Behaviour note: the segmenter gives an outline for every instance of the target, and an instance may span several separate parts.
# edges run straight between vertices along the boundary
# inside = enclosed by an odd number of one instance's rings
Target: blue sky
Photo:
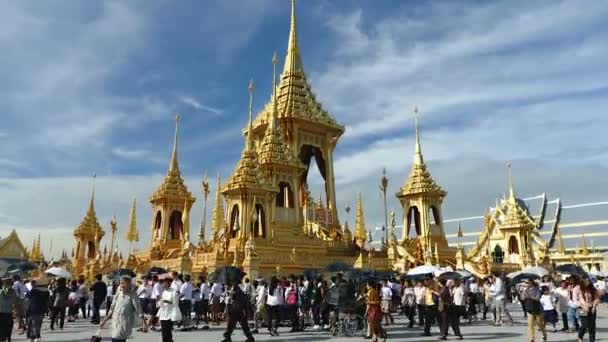
[[[395,193],[409,172],[413,148],[411,107],[420,107],[423,151],[433,176],[449,192],[444,209],[446,217],[478,215],[506,190],[506,160],[512,160],[517,191],[526,197],[546,192],[570,204],[608,200],[608,140],[605,136],[608,102],[608,3],[601,1],[462,1],[440,2],[394,1],[303,1],[298,2],[298,31],[305,69],[320,102],[347,129],[334,156],[339,205],[354,204],[357,191],[363,192],[369,224],[383,221],[377,184],[382,166],[388,169],[391,193]],[[85,212],[90,190],[90,174],[98,173],[98,214],[104,228],[113,214],[126,223],[131,198],[137,196],[142,239],[149,238],[150,208],[146,200],[160,182],[169,160],[176,111],[181,114],[179,164],[191,190],[197,194],[201,174],[229,176],[244,144],[239,131],[246,125],[248,79],[256,82],[255,109],[259,111],[270,96],[273,51],[285,57],[290,9],[288,0],[244,1],[164,1],[44,2],[7,2],[0,4],[0,117],[0,236],[15,226],[28,244],[37,232],[53,232],[55,250],[73,245],[70,233]],[[395,199],[391,198],[390,208],[399,208]],[[191,221],[200,220],[200,208]]]

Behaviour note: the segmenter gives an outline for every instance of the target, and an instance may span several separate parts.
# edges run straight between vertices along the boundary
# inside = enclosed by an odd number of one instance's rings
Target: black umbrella
[[[239,283],[243,280],[241,279],[247,274],[239,268],[229,266],[220,268],[213,272],[210,276],[210,280],[215,283],[226,284],[230,282],[235,283]]]
[[[318,271],[313,269],[309,269],[304,271],[303,274],[305,278],[310,280],[317,279],[319,276],[320,275]]]
[[[587,273],[584,269],[577,265],[571,264],[563,264],[565,265],[560,265],[555,268],[556,271],[561,273],[579,276],[579,277],[583,277],[587,275]]]
[[[167,273],[169,272],[165,269],[160,267],[152,267],[148,270],[147,274],[151,276],[156,275],[158,275]]]
[[[439,280],[444,280],[442,279],[449,280],[457,280],[461,278],[462,277],[460,273],[456,272],[452,272],[448,271],[441,274],[436,278]]]
[[[124,276],[127,276],[131,278],[135,278],[136,276],[136,274],[130,269],[122,268],[120,269],[119,269],[110,273],[108,277],[111,279],[119,279]]]
[[[340,272],[346,272],[352,270],[352,266],[348,264],[339,262],[338,262],[327,265],[325,269],[328,272],[333,272],[331,273]]]
[[[23,261],[25,262],[20,262],[13,264],[9,265],[7,269],[7,273],[14,274],[15,274],[32,271],[33,270],[38,269],[38,265],[32,262],[31,262]]]
[[[524,282],[528,280],[534,280],[540,278],[539,275],[532,273],[520,273],[511,279],[511,284],[518,284]]]

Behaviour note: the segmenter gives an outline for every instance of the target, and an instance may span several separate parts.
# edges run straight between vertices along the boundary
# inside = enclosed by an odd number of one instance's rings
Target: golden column
[[[199,246],[203,246],[205,242],[206,219],[207,204],[208,196],[210,192],[209,183],[206,172],[202,181],[203,206],[203,211],[201,219],[200,227],[199,240]]]

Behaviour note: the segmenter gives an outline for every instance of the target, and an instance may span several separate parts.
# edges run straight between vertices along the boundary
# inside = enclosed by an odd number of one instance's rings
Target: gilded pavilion
[[[432,177],[423,158],[416,110],[414,156],[411,171],[396,195],[403,207],[399,220],[393,211],[387,241],[382,241],[379,248],[373,248],[365,221],[362,195],[358,196],[354,229],[352,233],[347,222],[340,224],[337,212],[333,157],[334,150],[345,129],[317,101],[304,71],[297,35],[295,0],[292,0],[291,19],[287,51],[282,71],[277,79],[276,71],[278,60],[275,53],[273,60],[273,79],[270,99],[254,117],[253,108],[254,82],[249,85],[248,125],[243,132],[245,146],[231,176],[222,183],[219,176],[214,196],[210,237],[205,239],[205,224],[201,223],[198,245],[191,243],[190,214],[196,199],[185,184],[180,171],[178,159],[179,117],[176,117],[173,147],[166,175],[149,199],[152,209],[149,246],[143,250],[131,251],[124,260],[116,248],[117,221],[111,221],[112,235],[110,249],[101,251],[100,244],[105,233],[97,219],[94,204],[94,187],[86,215],[74,232],[76,243],[70,266],[74,273],[90,276],[123,267],[132,268],[143,274],[152,265],[192,274],[208,273],[222,266],[241,266],[252,278],[262,275],[299,273],[308,270],[322,270],[330,263],[342,263],[358,268],[405,271],[411,267],[424,264],[436,264],[469,270],[481,276],[497,271],[520,269],[530,265],[547,265],[571,262],[583,262],[595,267],[601,255],[584,244],[578,254],[567,252],[562,242],[559,210],[548,220],[550,201],[544,199],[542,213],[534,217],[529,203],[517,197],[511,181],[508,195],[481,218],[480,233],[463,233],[459,223],[456,244],[444,228],[457,221],[443,219],[443,202],[447,193]],[[308,190],[307,177],[313,157],[324,181],[326,195],[315,201]],[[132,242],[139,239],[134,201],[126,239]],[[462,238],[468,235],[478,237],[477,241],[462,242]],[[205,207],[209,183],[203,183]],[[544,224],[551,224],[551,228],[543,230]]]

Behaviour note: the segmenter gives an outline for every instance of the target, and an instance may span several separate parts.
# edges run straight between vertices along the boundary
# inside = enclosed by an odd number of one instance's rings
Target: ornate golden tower
[[[300,187],[299,181],[301,175],[305,169],[304,165],[296,157],[285,142],[279,123],[277,108],[276,83],[276,67],[278,60],[275,52],[273,59],[273,84],[272,115],[268,126],[259,147],[260,165],[264,176],[278,191],[272,204],[272,220],[275,224],[273,228],[280,226],[288,226],[292,228],[289,233],[294,233],[294,228],[298,227],[298,223],[302,221],[300,217],[302,212],[296,208],[301,208],[299,196],[294,195],[299,193]],[[300,232],[296,228],[295,233]]]
[[[288,47],[282,74],[277,88],[276,100],[272,99],[265,106],[253,124],[253,132],[254,140],[258,142],[262,140],[274,116],[275,104],[280,128],[283,132],[283,136],[293,155],[297,156],[304,165],[309,166],[313,156],[325,183],[326,201],[328,208],[332,208],[330,222],[333,228],[338,228],[339,224],[337,215],[333,163],[333,152],[339,138],[344,132],[344,127],[336,122],[322,107],[315,97],[303,69],[297,36],[295,0],[292,0],[291,19]],[[297,184],[298,212],[302,212],[307,186],[307,167],[301,174]],[[299,224],[303,223],[304,219],[302,215],[297,214]]]
[[[76,240],[75,254],[73,264],[75,274],[80,274],[84,272],[87,262],[94,259],[96,257],[99,244],[105,233],[102,228],[97,218],[94,205],[95,187],[95,182],[93,182],[93,187],[89,206],[85,216],[81,222],[75,230],[73,234]]]
[[[185,185],[180,173],[177,154],[179,115],[176,115],[176,121],[174,143],[172,154],[167,173],[162,183],[152,195],[150,199],[153,208],[152,233],[152,239],[151,244],[153,248],[160,248],[165,251],[169,249],[180,251],[181,250],[184,237],[190,233],[184,225],[183,218],[183,213],[190,210],[195,199]]]
[[[433,248],[436,243],[440,259],[454,259],[456,250],[448,246],[443,226],[442,213],[442,206],[443,200],[447,193],[434,181],[424,162],[420,143],[418,121],[418,111],[416,107],[414,111],[415,121],[415,151],[412,168],[404,185],[396,195],[402,204],[403,212],[403,229],[400,241],[402,243],[409,239],[411,226],[415,227],[415,233],[423,252],[424,260],[432,258]]]
[[[238,265],[240,262],[239,257],[244,255],[245,242],[250,238],[259,238],[263,239],[270,238],[272,232],[268,231],[270,227],[270,211],[277,191],[261,172],[260,160],[259,155],[255,148],[252,134],[248,133],[246,139],[245,146],[240,159],[232,175],[224,187],[222,193],[226,199],[228,207],[228,223],[226,235],[229,244],[228,248],[232,254],[234,262]],[[251,132],[252,126],[253,82],[250,82],[249,87],[250,102],[249,107],[249,132]]]
[[[211,224],[212,234],[212,241],[215,243],[219,242],[226,230],[224,208],[224,203],[223,198],[221,194],[221,179],[218,173],[215,198],[215,202],[212,214],[212,220]]]

